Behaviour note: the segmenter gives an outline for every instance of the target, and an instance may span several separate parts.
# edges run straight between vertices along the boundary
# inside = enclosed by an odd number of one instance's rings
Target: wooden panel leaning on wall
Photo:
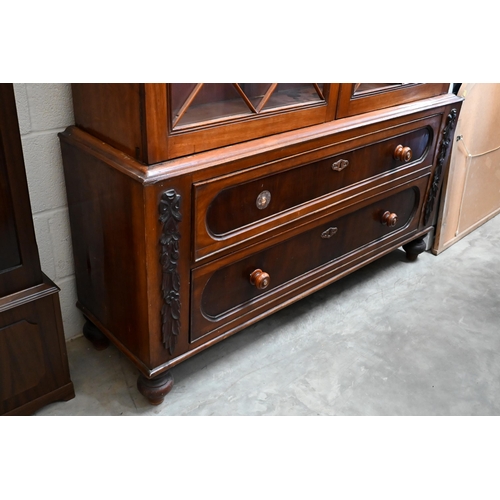
[[[0,201],[0,303],[0,415],[30,415],[47,404],[60,400],[68,400],[74,397],[74,391],[69,372],[58,294],[59,290],[42,272],[34,232],[13,88],[12,84],[0,84]]]
[[[444,181],[445,202],[441,206],[440,214],[436,229],[436,236],[432,251],[437,255],[483,224],[500,213],[500,131],[500,83],[463,83],[459,88],[458,95],[465,98],[455,132],[456,143],[451,156],[449,174]]]
[[[60,135],[69,203],[79,307],[88,320],[84,334],[100,349],[110,340],[139,368],[138,389],[153,404],[159,404],[174,385],[169,369],[234,333],[402,246],[411,262],[426,248],[423,238],[432,230],[436,217],[442,178],[447,168],[453,131],[462,100],[446,92],[447,85],[387,84],[387,96],[375,85],[377,109],[335,119],[339,84],[323,84],[307,95],[292,86],[269,86],[263,100],[276,88],[295,96],[313,95],[315,100],[293,108],[295,128],[280,130],[290,108],[271,109],[270,114],[236,115],[182,132],[194,151],[204,147],[195,141],[212,135],[212,127],[221,127],[224,145],[186,156],[165,157],[157,163],[116,141],[102,142],[118,132],[101,120],[97,103],[106,93],[115,93],[112,102],[124,100],[122,110],[142,109],[140,121],[135,123],[131,112],[117,129],[123,137],[131,137],[125,122],[134,127],[133,137],[144,147],[167,155],[175,132],[168,108],[171,88],[162,84],[117,87],[104,85],[74,88],[76,124]],[[261,119],[273,134],[242,139],[248,126],[252,134]],[[192,85],[184,94],[193,96],[200,87]],[[249,93],[257,87],[234,86]],[[89,124],[101,126],[94,135]],[[391,88],[398,88],[396,98],[390,95]],[[86,100],[91,104],[80,115]],[[287,259],[292,247],[295,258]],[[313,114],[318,122],[308,123]],[[299,111],[305,111],[303,123]]]

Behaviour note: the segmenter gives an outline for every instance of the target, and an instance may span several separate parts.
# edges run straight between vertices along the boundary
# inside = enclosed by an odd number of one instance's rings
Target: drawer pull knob
[[[395,150],[394,153],[394,158],[397,160],[407,162],[411,160],[412,156],[412,151],[410,147],[403,147],[402,145],[398,145]]]
[[[256,269],[251,273],[250,278],[250,283],[260,290],[266,289],[270,283],[270,278],[269,274],[264,272],[260,269]]]
[[[338,229],[337,227],[331,227],[321,233],[321,238],[325,239],[329,239],[330,238],[337,233]]]
[[[267,208],[271,200],[271,194],[268,190],[263,190],[258,196],[256,200],[256,204],[257,208],[261,210]]]
[[[342,159],[337,161],[332,164],[332,169],[339,172],[345,169],[345,168],[349,166],[349,161],[347,160]]]
[[[397,214],[393,213],[390,212],[390,211],[386,211],[382,214],[381,219],[381,223],[387,225],[388,227],[392,227],[396,225],[397,221]]]

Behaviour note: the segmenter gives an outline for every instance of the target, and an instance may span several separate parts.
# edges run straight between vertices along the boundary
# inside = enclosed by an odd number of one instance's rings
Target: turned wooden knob
[[[393,213],[390,212],[390,211],[386,211],[382,214],[381,219],[381,223],[386,225],[389,227],[395,226],[397,222],[397,214]]]
[[[250,278],[250,283],[260,290],[266,289],[269,286],[270,282],[270,278],[269,274],[264,272],[260,269],[257,269],[251,273]]]
[[[395,150],[394,153],[394,159],[402,161],[407,162],[411,160],[412,156],[412,151],[410,147],[403,147],[402,145],[398,145]]]

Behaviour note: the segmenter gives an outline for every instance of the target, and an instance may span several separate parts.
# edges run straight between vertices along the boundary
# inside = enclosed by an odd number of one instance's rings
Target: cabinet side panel
[[[104,333],[112,335],[129,353],[133,352],[142,363],[149,364],[148,347],[147,296],[145,259],[143,186],[106,163],[98,157],[98,152],[87,150],[79,145],[67,143],[62,134],[61,143],[67,190],[78,299],[80,306],[84,313],[90,313],[90,318],[98,322],[97,326],[105,329]]]
[[[141,127],[143,116],[141,109],[143,96],[143,88],[141,84],[87,84],[72,84],[73,101],[75,121],[77,126],[117,148],[134,158],[143,161],[147,152],[143,146]]]

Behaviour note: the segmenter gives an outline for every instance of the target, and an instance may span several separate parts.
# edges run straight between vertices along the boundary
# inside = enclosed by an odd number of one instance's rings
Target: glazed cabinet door
[[[4,296],[35,285],[42,281],[38,252],[35,239],[21,143],[18,130],[18,123],[13,88],[11,84],[0,84],[0,297]]]
[[[342,118],[352,116],[389,107],[407,103],[447,93],[450,84],[446,83],[435,83],[431,84],[417,83],[347,83],[340,86],[336,118]]]
[[[192,154],[325,122],[334,118],[338,89],[338,84],[308,83],[173,83],[169,84],[145,84],[145,91],[149,149],[148,156],[149,163]]]
[[[72,84],[75,125],[147,165],[275,134],[323,123],[334,119],[338,93],[338,84],[315,83],[219,83],[94,83],[90,84]]]

